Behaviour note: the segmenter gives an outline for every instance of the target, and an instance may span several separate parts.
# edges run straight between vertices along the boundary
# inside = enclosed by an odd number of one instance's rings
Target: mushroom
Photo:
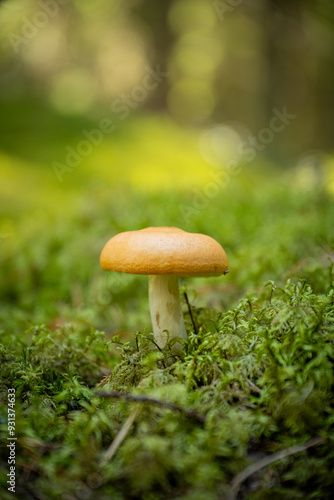
[[[164,347],[167,341],[177,337],[183,339],[187,339],[179,293],[179,277],[204,276],[217,276],[229,273],[227,257],[224,250],[218,242],[206,235],[186,232],[178,228],[172,227],[151,227],[140,230],[123,232],[111,238],[103,248],[100,259],[101,266],[104,270],[147,275],[149,276],[149,299],[151,319],[155,338],[159,347]]]

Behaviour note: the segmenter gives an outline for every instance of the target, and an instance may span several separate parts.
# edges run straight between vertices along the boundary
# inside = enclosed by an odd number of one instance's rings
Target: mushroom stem
[[[149,296],[150,312],[154,335],[160,348],[164,347],[168,340],[178,337],[185,339],[187,338],[180,301],[179,288],[179,280],[178,276],[172,275],[149,275]]]

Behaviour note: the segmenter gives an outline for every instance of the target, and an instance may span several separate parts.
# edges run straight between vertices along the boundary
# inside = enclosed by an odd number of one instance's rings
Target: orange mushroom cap
[[[208,276],[218,276],[229,272],[227,256],[221,245],[214,239],[206,235],[195,233],[190,233],[174,227],[151,227],[140,230],[123,232],[111,238],[103,248],[100,259],[101,269],[133,274],[152,275]]]

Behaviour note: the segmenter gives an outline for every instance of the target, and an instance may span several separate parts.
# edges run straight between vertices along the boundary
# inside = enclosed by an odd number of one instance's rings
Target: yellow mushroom
[[[185,329],[179,294],[179,277],[191,277],[218,276],[229,272],[226,253],[219,243],[212,238],[203,234],[189,233],[174,227],[150,227],[141,230],[124,232],[112,237],[103,248],[100,259],[101,268],[105,270],[145,275],[149,275],[149,303],[154,336],[160,348],[164,347],[167,341],[177,337],[184,339],[188,337]]]

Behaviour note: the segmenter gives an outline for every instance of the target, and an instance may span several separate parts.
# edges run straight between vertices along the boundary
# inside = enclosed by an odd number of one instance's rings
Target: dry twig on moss
[[[175,404],[163,401],[145,396],[137,395],[131,395],[131,394],[114,391],[104,392],[106,391],[99,391],[94,394],[101,397],[121,399],[123,398],[132,401],[145,403],[157,405],[171,410],[179,412],[190,418],[198,421],[204,423],[207,418],[203,415],[199,414],[194,410],[187,410]]]
[[[234,477],[230,484],[230,492],[227,500],[236,500],[242,482],[259,470],[269,465],[274,462],[282,459],[291,455],[299,453],[311,447],[319,445],[325,442],[323,438],[317,437],[310,440],[303,444],[292,446],[257,461],[244,469]]]

